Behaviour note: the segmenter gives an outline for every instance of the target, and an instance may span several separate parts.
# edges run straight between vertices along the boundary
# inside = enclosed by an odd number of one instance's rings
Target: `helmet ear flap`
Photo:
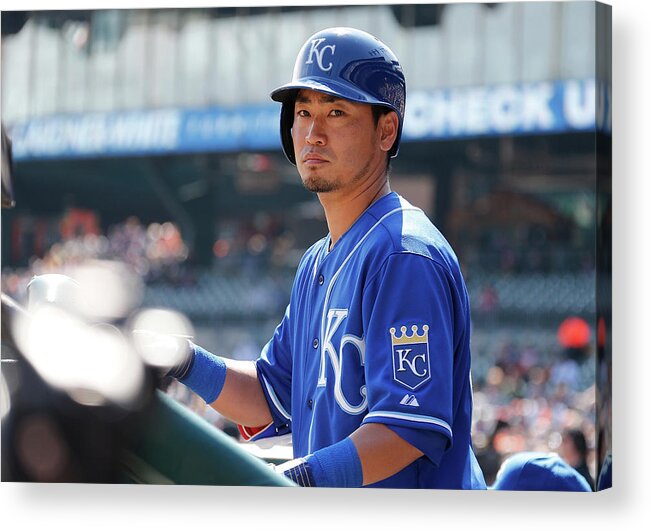
[[[280,134],[282,146],[287,159],[294,165],[296,165],[296,160],[291,131],[293,126],[294,114],[294,97],[291,97],[282,103],[280,121]]]

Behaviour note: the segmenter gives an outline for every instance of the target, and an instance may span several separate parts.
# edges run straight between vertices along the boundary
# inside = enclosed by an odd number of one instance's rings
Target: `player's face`
[[[300,90],[296,99],[292,132],[297,167],[305,187],[312,192],[322,193],[353,190],[367,182],[383,176],[386,168],[386,153],[391,148],[397,127],[397,118],[394,112],[381,117],[376,127],[371,105],[355,103],[310,90]],[[390,122],[388,128],[385,122]]]

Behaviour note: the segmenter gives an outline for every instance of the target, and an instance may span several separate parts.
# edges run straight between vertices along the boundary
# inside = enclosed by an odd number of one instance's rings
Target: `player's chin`
[[[309,182],[304,182],[304,187],[309,191],[315,193],[326,193],[335,191],[338,188],[326,183],[316,183],[311,181]]]
[[[336,181],[332,181],[324,177],[308,173],[301,176],[305,188],[309,191],[315,193],[325,193],[334,191],[339,189],[339,185]]]

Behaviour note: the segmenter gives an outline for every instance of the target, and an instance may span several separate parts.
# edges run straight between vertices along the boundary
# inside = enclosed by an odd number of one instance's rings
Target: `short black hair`
[[[373,105],[372,108],[372,112],[375,126],[377,127],[380,117],[385,115],[392,111],[390,108],[382,105]]]

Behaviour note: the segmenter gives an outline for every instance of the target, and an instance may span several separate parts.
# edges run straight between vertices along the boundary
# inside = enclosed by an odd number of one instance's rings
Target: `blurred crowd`
[[[284,282],[290,284],[299,261],[307,246],[312,243],[315,236],[310,228],[301,227],[310,235],[301,239],[296,234],[298,221],[289,224],[287,215],[259,212],[247,218],[224,218],[219,221],[216,238],[213,244],[213,252],[212,271],[221,276],[243,278],[250,281],[264,277],[282,278]],[[317,224],[316,238],[324,236],[324,227]]]
[[[531,346],[517,348],[507,341],[490,367],[483,373],[473,372],[474,398],[473,441],[487,480],[492,483],[501,463],[512,454],[525,451],[556,452],[574,467],[579,468],[590,484],[594,483],[596,462],[595,443],[595,360],[588,343],[579,347],[566,346],[559,341],[558,348],[554,353],[544,353]]]
[[[2,272],[2,291],[18,300],[22,300],[27,285],[33,276],[50,273],[58,273],[65,274],[73,268],[90,260],[98,259],[119,261],[127,265],[146,282],[163,281],[174,284],[189,282],[190,270],[183,265],[188,256],[188,249],[177,226],[171,222],[143,224],[137,217],[130,217],[120,223],[110,226],[106,233],[102,233],[94,217],[86,211],[71,210],[61,221],[58,241],[51,244],[40,256],[36,254],[32,255],[25,267],[12,268],[5,266]]]
[[[471,226],[471,232],[463,231],[454,235],[454,245],[464,257],[464,268],[472,270],[478,268],[486,272],[497,272],[503,274],[577,272],[593,272],[595,265],[594,253],[590,243],[593,236],[586,229],[581,230],[578,225],[554,219],[554,223],[550,226],[540,223],[524,224],[521,218],[508,225],[491,226],[490,222]],[[580,200],[575,208],[580,209]]]

